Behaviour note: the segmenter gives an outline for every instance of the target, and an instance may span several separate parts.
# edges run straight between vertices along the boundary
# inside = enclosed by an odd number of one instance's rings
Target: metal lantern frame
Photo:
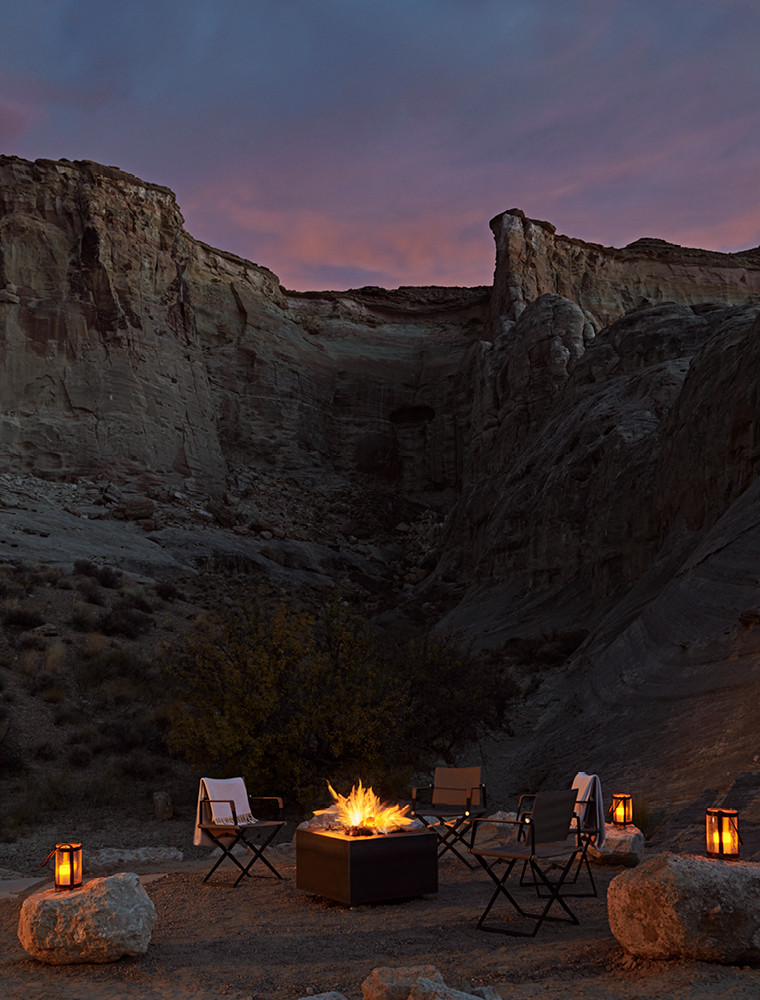
[[[711,807],[706,809],[706,852],[708,857],[728,860],[737,859],[742,842],[738,828],[738,810],[719,807]]]
[[[632,795],[627,793],[615,793],[612,795],[611,818],[612,824],[616,826],[625,826],[633,823],[633,810]]]
[[[76,889],[82,886],[83,867],[82,858],[82,844],[78,842],[64,842],[56,844],[53,850],[48,855],[41,867],[54,857],[54,883],[56,892]]]

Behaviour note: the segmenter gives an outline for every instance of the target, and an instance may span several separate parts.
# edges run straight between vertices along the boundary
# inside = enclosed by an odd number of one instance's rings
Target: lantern
[[[633,816],[632,801],[632,796],[629,794],[613,794],[611,812],[612,823],[617,826],[623,826],[632,823]]]
[[[50,858],[54,856],[54,869],[55,891],[69,890],[81,887],[82,883],[82,843],[57,843],[40,867],[45,865]]]
[[[709,857],[732,859],[738,858],[741,841],[738,831],[738,813],[735,809],[708,808],[706,812],[706,852]]]

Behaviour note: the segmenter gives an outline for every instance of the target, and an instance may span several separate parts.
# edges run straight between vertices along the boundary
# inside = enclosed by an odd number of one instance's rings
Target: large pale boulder
[[[23,947],[33,957],[48,964],[107,963],[128,956],[143,955],[147,950],[156,920],[155,907],[135,873],[120,873],[109,877],[93,879],[77,890],[62,892],[51,890],[29,896],[23,903],[18,930],[18,937]]]
[[[645,841],[644,836],[640,829],[632,824],[628,824],[622,827],[611,824],[605,824],[605,843],[600,849],[592,843],[588,849],[588,857],[592,863],[600,865],[620,865],[628,867],[634,867],[640,863],[643,857]]]
[[[676,958],[727,963],[760,961],[760,863],[728,862],[694,856],[663,853],[648,860],[637,868],[619,875],[609,885],[607,900],[610,927],[617,940],[630,954],[649,959],[672,959]]]

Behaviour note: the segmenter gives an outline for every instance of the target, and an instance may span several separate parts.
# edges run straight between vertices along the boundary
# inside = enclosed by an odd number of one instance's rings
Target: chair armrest
[[[518,817],[524,813],[528,813],[532,812],[535,802],[536,794],[533,793],[521,795],[518,802],[517,811]]]
[[[495,826],[499,825],[508,826],[520,826],[520,820],[515,820],[503,818],[497,818],[479,817],[472,820],[470,827],[471,832],[469,845],[469,849],[473,851],[475,847],[475,843],[477,835],[477,829],[479,825],[486,824]]]
[[[237,825],[237,816],[233,800],[215,800],[208,798],[203,798],[201,801],[202,804],[219,804],[223,803],[228,805],[230,807],[233,825]],[[214,822],[213,815],[211,819],[212,825]],[[227,824],[219,824],[223,826]]]

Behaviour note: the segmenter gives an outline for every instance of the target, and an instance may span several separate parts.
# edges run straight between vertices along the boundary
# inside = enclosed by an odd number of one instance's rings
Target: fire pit
[[[364,789],[360,783],[348,797],[339,796],[330,788],[337,806],[316,814],[319,824],[317,829],[299,828],[296,832],[296,884],[299,889],[349,905],[400,900],[438,891],[437,842],[435,835],[422,828],[407,829],[415,822],[406,815],[408,807],[383,806],[371,789]]]

